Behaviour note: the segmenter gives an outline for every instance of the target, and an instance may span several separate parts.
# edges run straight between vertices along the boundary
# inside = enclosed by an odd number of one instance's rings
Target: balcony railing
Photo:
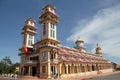
[[[25,64],[36,64],[40,62],[37,60],[28,60],[23,62]]]
[[[60,61],[56,58],[52,59],[51,58],[51,62],[56,62]]]

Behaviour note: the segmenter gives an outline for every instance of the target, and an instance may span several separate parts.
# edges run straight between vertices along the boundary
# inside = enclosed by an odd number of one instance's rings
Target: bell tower
[[[42,10],[43,10],[42,15],[39,17],[40,19],[39,23],[41,24],[41,42],[44,43],[46,44],[44,45],[55,45],[59,44],[59,41],[57,39],[57,31],[58,17],[56,13],[55,12],[56,8],[52,6],[49,4],[45,6],[44,6]]]
[[[96,52],[97,55],[102,57],[102,51],[98,44],[97,43]]]
[[[23,39],[23,48],[25,46],[29,48],[30,48],[34,47],[31,45],[35,43],[34,42],[35,35],[37,32],[36,31],[37,29],[35,25],[35,22],[31,17],[26,20],[25,21],[25,26],[22,28],[23,32],[22,31]]]

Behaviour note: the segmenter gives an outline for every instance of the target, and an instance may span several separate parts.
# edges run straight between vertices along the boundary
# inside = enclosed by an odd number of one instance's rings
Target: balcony
[[[28,60],[23,63],[27,65],[31,65],[35,64],[35,65],[39,63],[39,61],[37,60]]]
[[[52,61],[50,62],[57,63],[60,61],[56,58],[50,60]]]

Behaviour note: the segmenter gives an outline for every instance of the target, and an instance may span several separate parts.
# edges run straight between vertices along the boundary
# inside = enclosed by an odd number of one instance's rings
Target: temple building
[[[80,38],[77,39],[75,43],[76,47],[72,48],[66,46],[60,45],[60,41],[58,40],[57,39],[57,25],[59,21],[58,20],[59,17],[58,16],[56,13],[56,8],[48,4],[42,8],[42,13],[39,18],[40,19],[39,23],[41,26],[41,39],[36,42],[35,41],[35,35],[37,34],[36,29],[37,31],[37,27],[35,26],[35,22],[31,17],[29,18],[25,21],[25,25],[22,29],[23,41],[22,47],[18,50],[20,50],[19,57],[20,55],[20,74],[24,76],[36,76],[40,78],[49,78],[56,77],[60,78],[67,77],[81,76],[93,74],[100,74],[108,72],[112,72],[112,69],[111,62],[104,58],[102,54],[102,50],[98,44],[97,45],[95,50],[97,51],[94,54],[87,51],[84,45],[84,40],[83,40]]]

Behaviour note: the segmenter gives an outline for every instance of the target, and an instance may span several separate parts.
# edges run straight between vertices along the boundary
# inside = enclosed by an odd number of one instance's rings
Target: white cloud
[[[92,48],[94,45],[94,48],[96,43],[100,43],[100,45],[103,51],[103,53],[107,53],[109,55],[113,56],[120,57],[120,5],[115,5],[117,6],[114,6],[107,8],[99,10],[96,15],[95,14],[92,18],[86,19],[79,21],[77,26],[73,29],[72,34],[71,36],[66,39],[69,41],[75,41],[79,35],[83,40],[85,40],[86,45],[87,44],[92,44]]]

